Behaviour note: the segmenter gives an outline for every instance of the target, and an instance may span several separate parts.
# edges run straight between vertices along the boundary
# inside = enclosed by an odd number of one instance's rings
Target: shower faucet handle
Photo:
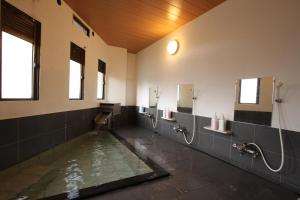
[[[180,125],[176,126],[174,126],[173,129],[175,132],[180,133],[185,133],[186,132],[186,128]]]
[[[255,158],[259,155],[257,151],[255,149],[251,148],[249,144],[245,143],[241,144],[236,144],[235,142],[232,146],[233,148],[238,150],[241,156],[245,154],[244,153],[250,154],[253,158]]]
[[[244,151],[246,147],[246,143],[241,144],[237,144],[235,143],[231,146],[236,149],[241,153],[244,153]]]

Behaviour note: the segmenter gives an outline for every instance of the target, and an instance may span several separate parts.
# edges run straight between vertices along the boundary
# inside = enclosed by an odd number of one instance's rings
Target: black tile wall
[[[8,120],[1,120],[0,123],[0,128],[1,132],[0,137],[0,146],[8,144],[15,143],[17,142],[18,132],[18,120],[12,119]]]
[[[285,142],[285,155],[286,155],[292,158],[296,158],[296,159],[300,160],[300,140],[299,133],[291,131],[283,131]]]
[[[276,168],[280,165],[281,157],[280,144],[278,131],[279,130],[271,127],[239,122],[228,122],[228,128],[233,131],[233,134],[229,136],[209,131],[202,127],[210,125],[210,118],[197,116],[196,121],[196,133],[194,142],[189,147],[197,149],[217,158],[269,180],[300,193],[300,133],[291,131],[283,130],[285,149],[285,154],[286,160],[284,168],[280,173],[272,173],[263,163],[261,156],[254,158],[245,154],[242,155],[231,147],[234,143],[255,142],[261,146],[268,161],[272,167]],[[176,123],[163,120],[159,118],[158,133],[171,139],[179,142],[185,144],[183,136],[174,132],[173,127],[179,124],[186,127],[191,134],[193,123],[193,118],[191,114],[179,113],[175,113]],[[137,117],[137,125],[141,127],[153,130],[148,124],[150,123],[150,119],[138,114]],[[151,108],[145,110],[150,113],[155,112],[155,109]]]
[[[243,123],[233,123],[232,128],[231,130],[235,133],[232,135],[232,139],[236,142],[253,142],[254,140],[254,135],[255,125]]]
[[[20,145],[20,161],[22,161],[31,157],[48,149],[51,148],[51,143],[49,139],[51,138],[51,136],[47,134],[45,135],[40,135],[31,139],[25,140],[26,141],[21,141],[19,145]]]
[[[54,146],[64,143],[65,140],[66,142],[66,130],[68,129],[64,128],[61,128],[63,129],[58,129],[50,133],[51,137],[51,142],[53,147]]]
[[[300,191],[300,185],[299,187],[300,177],[300,169],[299,171],[300,165],[300,160],[291,158],[292,157],[286,157],[285,160],[284,171],[283,169],[281,180],[284,184],[286,184],[292,188],[297,191]]]
[[[27,159],[33,156],[65,142],[89,131],[93,129],[93,120],[99,111],[99,108],[91,108],[87,109],[63,112],[34,116],[5,120],[0,120],[0,170],[10,167],[12,165]]]
[[[261,146],[264,147],[264,150],[267,151],[279,153],[281,152],[280,143],[278,132],[278,130],[277,129],[264,126],[256,126],[255,129],[255,143],[256,143]]]
[[[41,116],[31,116],[29,117],[20,118],[19,121],[19,131],[20,139],[23,140],[29,139],[39,135],[40,134],[41,134],[45,131],[41,129],[45,128],[44,127],[44,124],[42,124]]]
[[[137,123],[137,107],[135,106],[121,106],[121,114],[113,117],[112,125],[114,128],[118,128],[130,125],[136,125]]]
[[[230,160],[231,143],[230,139],[226,139],[222,137],[215,135],[214,138],[214,154],[218,157],[223,160],[228,161]]]
[[[18,147],[17,143],[8,145],[4,146],[1,146],[0,149],[0,169],[3,169],[8,167],[18,162]]]
[[[211,153],[212,155],[214,148],[214,138],[212,134],[208,133],[195,133],[199,135],[198,144],[197,143],[197,148],[207,153]]]

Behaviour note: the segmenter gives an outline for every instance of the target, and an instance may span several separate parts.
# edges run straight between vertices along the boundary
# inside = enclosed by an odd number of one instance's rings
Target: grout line
[[[253,134],[253,138],[252,139],[255,144],[256,129],[254,126]],[[252,156],[251,161],[251,169],[255,170],[254,169],[254,159]]]
[[[20,143],[21,145],[20,138],[20,121],[18,118],[17,123],[17,162],[21,161],[20,160]]]
[[[230,147],[229,156],[229,160],[232,160],[232,146],[233,140],[231,136],[230,138],[230,144],[229,149]]]

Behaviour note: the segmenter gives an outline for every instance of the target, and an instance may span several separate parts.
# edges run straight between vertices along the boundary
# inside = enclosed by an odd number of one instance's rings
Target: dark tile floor
[[[118,134],[157,163],[163,167],[171,174],[169,177],[122,189],[91,198],[95,200],[121,200],[125,199],[136,200],[140,199],[145,200],[155,199],[156,200],[191,200],[195,199],[206,200],[294,200],[298,199],[295,193],[244,171],[200,152],[192,149],[145,129],[134,127],[123,128],[117,131]]]

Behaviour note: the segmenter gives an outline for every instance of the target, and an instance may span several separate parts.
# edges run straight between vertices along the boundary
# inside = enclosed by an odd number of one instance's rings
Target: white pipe
[[[184,138],[186,143],[190,145],[190,143],[191,145],[194,139],[195,134],[196,120],[196,113],[195,115],[196,111],[195,113],[196,107],[196,98],[194,94],[194,90],[193,92],[193,101],[192,99],[193,103],[193,107],[192,111],[193,117],[193,124],[192,137],[190,141],[188,141],[185,134],[183,134]]]
[[[193,115],[193,124],[192,137],[190,141],[188,141],[185,134],[183,134],[185,141],[187,144],[191,144],[193,142],[195,134],[195,129],[196,119],[196,115]]]
[[[156,95],[157,102],[156,109],[155,122],[154,121],[153,117],[152,119],[151,117],[152,127],[155,129],[157,127],[158,117],[158,110],[159,98],[160,96],[158,91],[158,87],[157,86]]]
[[[157,102],[156,114],[155,119],[155,123],[153,118],[151,118],[152,126],[154,129],[157,127],[158,117],[158,104]]]
[[[252,145],[256,147],[261,155],[264,162],[268,169],[272,171],[273,172],[280,172],[282,169],[284,165],[284,159],[285,161],[284,152],[284,148],[282,132],[281,123],[281,114],[279,109],[280,105],[279,107],[280,102],[277,102],[278,117],[279,125],[279,135],[280,139],[281,153],[281,161],[280,166],[276,169],[272,168],[268,162],[267,161],[261,148],[255,143],[249,143],[247,144]],[[280,83],[277,87],[277,96],[279,101],[279,89],[282,85],[282,83]]]

